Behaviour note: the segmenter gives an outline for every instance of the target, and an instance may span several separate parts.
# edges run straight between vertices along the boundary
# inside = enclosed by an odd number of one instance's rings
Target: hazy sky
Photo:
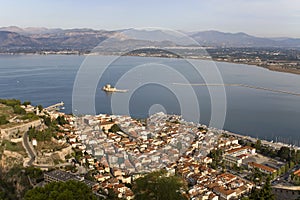
[[[117,29],[147,27],[159,27],[189,31],[214,30],[229,32],[245,32],[254,35],[261,36],[274,37],[281,36],[300,37],[300,0],[146,0],[84,0],[50,0],[46,1],[36,0],[0,0],[0,26],[41,27],[58,28],[83,28],[106,29],[110,30]]]

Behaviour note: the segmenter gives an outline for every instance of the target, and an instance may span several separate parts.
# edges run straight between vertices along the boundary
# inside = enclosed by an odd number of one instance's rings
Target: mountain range
[[[48,50],[56,51],[63,50],[68,50],[89,51],[93,49],[97,46],[106,46],[101,50],[117,51],[121,49],[123,50],[127,48],[156,47],[194,46],[215,47],[255,47],[300,48],[300,38],[265,38],[253,36],[243,33],[226,33],[218,31],[184,32],[180,32],[167,30],[142,29],[130,29],[110,31],[105,30],[83,29],[59,29],[37,28],[33,27],[27,28],[22,28],[14,26],[0,28],[0,48],[1,52],[18,51],[20,52]]]

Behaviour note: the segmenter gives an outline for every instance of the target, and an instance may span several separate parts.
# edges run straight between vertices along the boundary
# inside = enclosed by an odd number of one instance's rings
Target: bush
[[[119,131],[121,131],[120,127],[116,124],[114,124],[109,131],[115,133]]]
[[[0,118],[0,125],[3,125],[9,123],[9,121],[5,119],[7,118],[3,115],[1,115]]]
[[[34,128],[29,128],[28,133],[29,138],[31,141],[34,137],[37,141],[50,141],[54,134],[53,134],[52,130],[48,129],[46,129],[43,131],[38,131]]]
[[[179,192],[184,189],[185,189],[186,186],[184,182],[180,177],[174,176],[166,176],[166,171],[155,171],[157,172],[152,172],[141,178],[137,179],[133,185],[133,190],[135,195],[135,199],[140,200],[147,199],[151,200],[152,199],[165,199],[180,200],[187,199]]]
[[[17,105],[21,105],[21,101],[16,99],[0,99],[0,103],[5,104],[5,105],[13,107]]]
[[[14,107],[13,105],[13,110],[15,114],[19,114],[23,115],[27,113],[26,112],[20,105],[15,105]]]
[[[39,200],[58,199],[64,199],[83,200],[81,199],[93,200],[97,199],[95,195],[93,194],[91,189],[88,186],[81,182],[75,181],[71,180],[73,181],[61,182],[52,182],[48,184],[43,187],[37,187],[33,189],[28,191],[25,195],[25,200]]]
[[[32,104],[31,103],[30,101],[27,101],[23,102],[23,105],[27,107],[27,106]]]
[[[34,113],[30,112],[31,113],[27,113],[23,116],[22,117],[23,120],[29,119],[30,120],[36,120],[40,118]]]

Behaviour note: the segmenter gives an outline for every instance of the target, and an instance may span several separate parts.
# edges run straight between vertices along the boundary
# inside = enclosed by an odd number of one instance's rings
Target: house
[[[228,189],[224,187],[220,186],[216,187],[213,190],[216,194],[220,196],[221,199],[229,200],[229,199],[237,197],[236,196],[236,192],[234,190]]]
[[[32,144],[33,146],[37,146],[37,141],[34,137],[32,140]]]
[[[276,172],[277,170],[273,168],[257,163],[253,162],[249,162],[248,164],[248,168],[255,168],[264,173],[268,174],[272,174]]]
[[[231,155],[225,155],[223,160],[225,164],[232,167],[232,166],[237,165],[235,166],[240,167],[242,163],[243,158],[242,160],[240,157],[236,157]]]
[[[126,183],[131,184],[132,180],[131,176],[121,176],[117,177],[121,182],[125,184]]]
[[[118,176],[122,176],[122,174],[123,174],[121,170],[117,168],[112,168],[112,172],[113,176],[118,177]]]
[[[116,122],[108,121],[104,121],[100,123],[100,129],[102,130],[106,130],[107,132],[110,128],[111,130],[111,128],[115,123]]]
[[[108,175],[106,175],[98,174],[93,177],[99,182],[104,182],[104,181],[109,179],[112,178]]]

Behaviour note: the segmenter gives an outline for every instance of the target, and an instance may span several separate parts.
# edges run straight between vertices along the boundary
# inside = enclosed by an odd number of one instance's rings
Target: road
[[[273,182],[272,180],[272,185],[275,185],[280,184],[289,186],[291,185],[293,184],[291,184],[289,179],[292,173],[300,168],[300,165],[295,165],[294,167],[290,169],[285,173],[276,178]]]
[[[25,134],[24,132],[23,139],[23,145],[30,158],[30,159],[27,164],[29,166],[33,165],[34,160],[35,162],[36,154],[34,150],[29,141],[28,135],[27,131]]]

